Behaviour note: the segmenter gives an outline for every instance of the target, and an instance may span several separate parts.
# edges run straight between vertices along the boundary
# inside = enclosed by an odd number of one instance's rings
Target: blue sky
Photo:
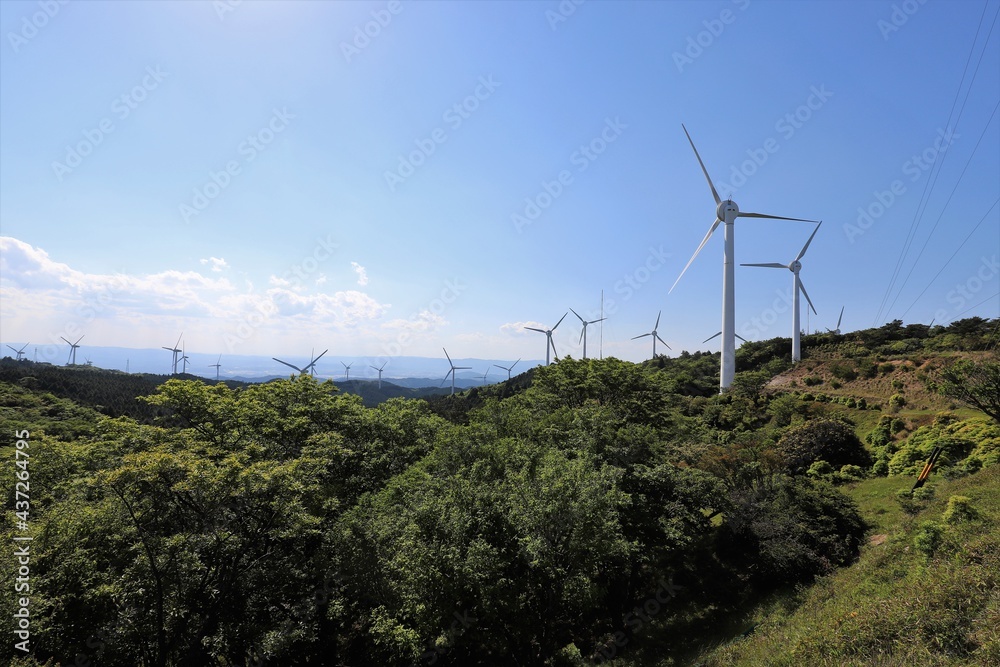
[[[544,357],[544,337],[522,326],[552,326],[570,307],[594,320],[605,292],[604,354],[637,361],[650,355],[649,339],[629,340],[650,330],[661,309],[660,335],[676,351],[718,348],[700,342],[720,329],[722,233],[714,236],[673,291],[667,292],[714,220],[714,201],[682,129],[685,123],[720,193],[748,211],[824,221],[803,262],[802,279],[817,309],[809,328],[832,328],[843,305],[845,331],[898,319],[911,322],[1000,315],[1000,118],[1000,28],[995,25],[1000,2],[763,2],[337,2],[220,2],[0,2],[0,199],[2,340],[42,342],[86,334],[90,345],[159,347],[184,334],[187,350],[215,354],[300,355],[314,347],[349,356],[415,355],[493,358]],[[790,335],[790,272],[737,267],[737,332],[750,340]],[[790,262],[813,230],[809,223],[740,219],[736,225],[736,262]],[[571,313],[556,332],[557,351],[579,357],[579,324]],[[594,326],[587,346],[593,356],[600,333]]]

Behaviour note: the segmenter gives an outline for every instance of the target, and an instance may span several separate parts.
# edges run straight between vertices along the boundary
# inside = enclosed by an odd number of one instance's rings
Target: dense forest
[[[0,367],[0,411],[6,545],[30,544],[30,591],[15,592],[19,565],[9,545],[2,561],[2,608],[16,611],[30,597],[30,642],[19,647],[16,633],[0,645],[0,660],[23,667],[41,665],[131,667],[305,665],[502,665],[869,664],[893,636],[855,645],[832,624],[819,641],[792,646],[791,634],[772,636],[753,622],[780,600],[786,614],[808,612],[809,595],[849,571],[866,571],[873,533],[886,530],[901,564],[916,557],[924,570],[954,562],[966,544],[977,544],[979,595],[963,597],[961,623],[949,617],[897,655],[928,657],[928,664],[986,664],[1000,653],[1000,638],[979,629],[982,617],[998,619],[995,494],[1000,455],[1000,321],[972,318],[944,326],[890,324],[861,332],[803,336],[804,361],[791,366],[789,338],[743,344],[737,353],[737,379],[727,393],[717,395],[718,354],[692,353],[635,364],[614,359],[562,360],[497,384],[429,400],[393,398],[367,408],[361,398],[307,376],[239,386],[185,378],[150,385],[139,376],[48,367],[42,374]],[[929,486],[957,484],[943,520],[921,522],[924,512],[941,512],[929,492],[908,493],[934,449],[942,449]],[[30,506],[16,505],[15,482],[30,477]],[[752,634],[769,638],[755,658]]]

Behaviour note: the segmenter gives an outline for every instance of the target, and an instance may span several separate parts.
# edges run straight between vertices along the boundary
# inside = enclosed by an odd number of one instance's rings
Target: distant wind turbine
[[[277,358],[272,358],[272,359],[297,371],[301,374],[308,374],[313,375],[314,373],[315,365],[321,357],[325,355],[328,350],[324,350],[320,355],[311,360],[309,364],[301,368]]]
[[[377,370],[378,374],[378,388],[381,389],[382,385],[382,373],[385,366],[388,362],[386,360],[381,367],[369,366],[373,369]]]
[[[512,379],[511,378],[511,372],[512,370],[521,359],[519,358],[518,360],[513,363],[510,367],[506,367],[494,364],[494,366],[498,367],[508,372],[508,380]]]
[[[792,348],[792,361],[797,362],[801,360],[800,329],[800,305],[799,292],[804,295],[812,311],[817,313],[801,281],[799,274],[802,265],[800,261],[803,257],[821,225],[819,222],[814,230],[794,260],[787,265],[779,263],[741,264],[745,266],[772,268],[782,268],[790,270],[793,275],[793,298],[792,311],[793,325]]]
[[[602,317],[598,319],[590,321],[587,321],[571,308],[570,309],[581,322],[582,326],[581,340],[583,344],[583,359],[587,359],[587,325],[597,323],[605,320],[606,318]]]
[[[349,381],[349,371],[354,362],[350,364],[346,364],[343,362],[341,362],[345,369],[346,374],[345,381]]]
[[[842,317],[844,312],[844,308],[843,306],[838,319],[838,321],[835,329],[831,330],[832,329],[827,329],[827,331],[836,335],[839,335],[841,332],[840,328],[841,326]],[[933,326],[933,319],[931,324]]]
[[[182,374],[186,374],[188,370],[186,370],[189,360],[189,358],[184,350],[184,346],[182,345],[181,359],[180,360],[182,363]]]
[[[692,140],[683,124],[682,128],[694,152],[709,185],[716,204],[716,218],[708,232],[671,288],[671,292],[720,224],[724,223],[724,270],[723,293],[722,342],[720,366],[720,393],[731,385],[735,374],[735,321],[734,224],[737,217],[746,217],[813,222],[817,221],[740,211],[738,206],[730,199],[722,201]]]
[[[175,375],[177,372],[176,367],[177,369],[178,353],[182,353],[181,349],[177,347],[180,343],[183,333],[182,333],[173,347],[163,347],[161,348],[172,352],[172,366],[171,375]]]
[[[632,340],[648,336],[652,337],[652,346],[653,358],[657,357],[656,348],[656,341],[659,340],[667,349],[671,349],[663,339],[659,335],[657,331],[658,326],[662,312],[661,310],[658,314],[653,330],[651,332],[642,334],[632,338]]]
[[[487,380],[487,376],[490,371],[490,367],[487,367],[486,371],[484,372],[483,377],[482,384],[485,385]]]
[[[441,383],[442,385],[447,380],[449,375],[451,376],[451,395],[454,395],[455,389],[455,378],[457,370],[464,370],[471,369],[471,367],[456,367],[453,363],[445,348],[443,348],[450,366],[450,370]]]
[[[21,349],[17,349],[9,345],[7,347],[12,350],[16,352],[16,361],[22,361],[25,355],[24,351],[31,343],[26,343]]]
[[[216,368],[216,378],[217,382],[220,378],[221,360],[221,354],[220,354],[216,364],[210,365],[208,366]]]
[[[82,336],[75,342],[77,343],[72,343],[68,340],[63,337],[60,338],[71,346],[70,353],[68,358],[67,365],[76,365],[76,351],[80,346],[79,344],[84,336]]]
[[[523,327],[527,329],[543,333],[547,336],[546,353],[546,365],[549,365],[550,361],[550,349],[552,355],[555,356],[556,361],[558,361],[558,357],[552,337],[552,334],[568,313],[564,313],[564,314],[557,323],[557,324],[550,329],[546,330],[530,327]]]

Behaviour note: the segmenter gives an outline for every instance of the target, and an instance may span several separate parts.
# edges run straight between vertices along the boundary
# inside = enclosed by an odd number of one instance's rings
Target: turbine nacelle
[[[720,202],[717,206],[717,215],[718,219],[723,221],[727,220],[727,214],[731,214],[732,218],[738,217],[739,213],[739,209],[736,203],[730,199]]]
[[[797,274],[800,270],[802,266],[801,261],[795,260],[790,264],[788,265],[788,269],[793,272]]]

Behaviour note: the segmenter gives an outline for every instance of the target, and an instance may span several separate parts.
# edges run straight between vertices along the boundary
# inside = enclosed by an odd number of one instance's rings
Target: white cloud
[[[211,257],[207,259],[201,259],[200,262],[203,265],[211,264],[211,270],[214,272],[220,272],[224,269],[230,267],[224,258]]]
[[[505,334],[510,335],[523,335],[527,333],[535,333],[533,332],[529,332],[524,328],[528,326],[544,330],[547,330],[548,327],[539,322],[531,321],[519,321],[506,323],[500,326],[500,331]]]
[[[324,284],[328,281],[328,277],[324,274],[321,273],[314,282],[315,286],[319,286]]]
[[[424,309],[423,311],[409,319],[395,319],[384,323],[382,327],[386,329],[396,329],[417,332],[422,332],[435,329],[447,324],[447,321],[441,316]]]
[[[357,284],[360,286],[366,286],[369,281],[365,267],[362,266],[356,262],[351,262],[352,269],[356,272],[358,277]]]

